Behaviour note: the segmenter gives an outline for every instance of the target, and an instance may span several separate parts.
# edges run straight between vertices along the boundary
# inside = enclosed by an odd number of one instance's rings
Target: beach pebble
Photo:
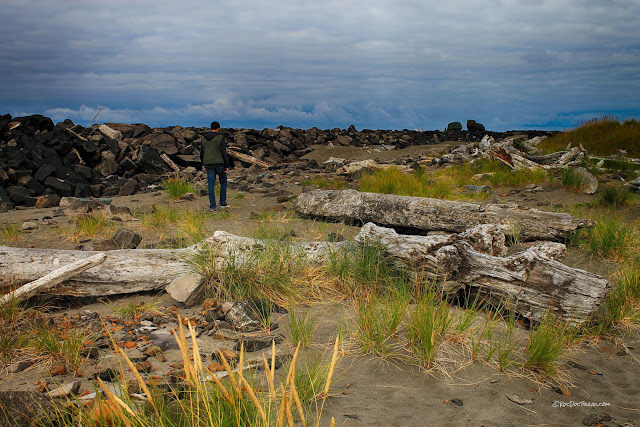
[[[612,419],[610,415],[606,413],[602,413],[600,414],[592,414],[587,416],[582,420],[582,424],[586,426],[592,426],[600,423],[606,421],[611,421]]]
[[[531,399],[524,398],[518,395],[514,394],[507,394],[506,397],[511,401],[520,405],[530,405],[534,403],[535,402]]]

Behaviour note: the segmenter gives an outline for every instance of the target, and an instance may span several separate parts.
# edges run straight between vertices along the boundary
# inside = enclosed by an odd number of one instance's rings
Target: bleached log
[[[75,132],[71,129],[70,128],[66,128],[66,129],[70,134],[83,141],[86,142],[88,141],[88,139],[82,136]]]
[[[162,153],[160,156],[163,160],[173,171],[178,172],[180,171],[180,168],[170,159],[166,153]]]
[[[483,204],[428,198],[361,192],[354,190],[314,190],[300,194],[296,200],[294,207],[299,214],[341,221],[371,222],[385,226],[415,229],[426,231],[439,230],[454,232],[462,232],[475,225],[489,223],[504,225],[522,240],[544,240],[561,241],[571,233],[579,228],[593,224],[589,220],[575,218],[569,214],[549,212],[510,204]]]
[[[13,299],[20,300],[28,298],[46,289],[51,288],[59,284],[81,272],[98,265],[102,263],[106,260],[106,255],[102,252],[84,259],[79,260],[51,272],[42,277],[23,286],[7,294],[0,298],[0,304],[3,304]]]
[[[564,255],[565,247],[561,243],[545,242],[531,247],[525,251],[507,257],[491,255],[492,247],[500,248],[499,230],[492,226],[481,226],[455,236],[410,236],[398,234],[392,229],[369,223],[364,226],[355,239],[362,242],[371,241],[379,242],[393,261],[413,272],[414,276],[431,283],[442,283],[443,289],[453,292],[463,289],[476,293],[496,304],[506,303],[520,315],[534,321],[539,321],[550,311],[567,321],[576,324],[584,323],[598,309],[609,289],[608,281],[600,276],[562,264],[557,259]]]
[[[200,251],[209,250],[212,255],[213,267],[220,267],[232,257],[237,264],[250,260],[252,253],[269,244],[265,241],[238,236],[222,231],[216,231],[213,236],[195,245],[181,249],[131,249],[107,251],[107,258],[100,268],[87,270],[63,281],[53,288],[43,290],[46,294],[76,296],[99,296],[132,293],[164,289],[174,278],[184,273],[193,272],[193,267],[185,260]],[[97,254],[90,251],[19,248],[0,246],[0,288],[4,285],[18,286],[42,277],[63,265],[79,262]],[[325,242],[302,242],[291,244],[291,252],[308,258],[311,262],[316,262],[343,246],[342,242],[333,243]]]
[[[241,161],[248,163],[255,164],[261,167],[266,168],[270,168],[271,164],[261,160],[254,157],[228,148],[227,150],[227,154]]]
[[[553,166],[556,167],[561,167],[565,166],[575,158],[581,153],[580,149],[578,147],[574,147],[570,149],[559,158]]]
[[[107,125],[103,124],[98,128],[101,133],[107,137],[111,139],[117,140],[122,138],[122,132],[113,129]]]

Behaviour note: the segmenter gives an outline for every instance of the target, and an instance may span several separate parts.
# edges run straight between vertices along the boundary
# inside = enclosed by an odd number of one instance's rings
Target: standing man
[[[224,208],[228,206],[226,202],[227,182],[227,172],[230,166],[233,167],[230,163],[226,150],[226,144],[224,136],[220,132],[220,125],[217,121],[211,122],[211,131],[205,132],[201,140],[200,160],[206,169],[208,186],[209,206],[210,211],[215,211],[216,207],[215,188],[216,174],[219,178],[220,186],[220,207]]]

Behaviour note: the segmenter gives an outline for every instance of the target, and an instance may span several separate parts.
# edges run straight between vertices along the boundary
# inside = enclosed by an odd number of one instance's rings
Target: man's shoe
[[[216,210],[216,208],[209,208],[210,213],[211,212],[215,212]]]
[[[231,206],[227,204],[224,205],[220,205],[220,208],[228,208]]]

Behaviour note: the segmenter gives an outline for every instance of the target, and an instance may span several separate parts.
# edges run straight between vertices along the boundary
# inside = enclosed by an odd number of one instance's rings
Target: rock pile
[[[11,209],[15,206],[55,205],[59,197],[103,197],[129,195],[145,190],[171,171],[170,162],[181,168],[191,167],[199,168],[200,137],[206,128],[184,128],[179,126],[153,129],[144,124],[129,124],[109,123],[84,127],[67,120],[56,124],[49,118],[39,115],[12,118],[9,114],[0,116],[0,211]],[[354,125],[345,130],[336,128],[327,130],[315,128],[304,130],[282,127],[261,130],[237,129],[222,129],[231,147],[274,165],[296,161],[312,150],[314,145],[353,146],[392,146],[398,148],[449,141],[477,141],[485,135],[483,126],[469,119],[467,132],[457,128],[444,131],[368,130],[357,131]],[[496,137],[509,135],[510,133],[487,133]],[[531,137],[541,132],[529,132]]]

